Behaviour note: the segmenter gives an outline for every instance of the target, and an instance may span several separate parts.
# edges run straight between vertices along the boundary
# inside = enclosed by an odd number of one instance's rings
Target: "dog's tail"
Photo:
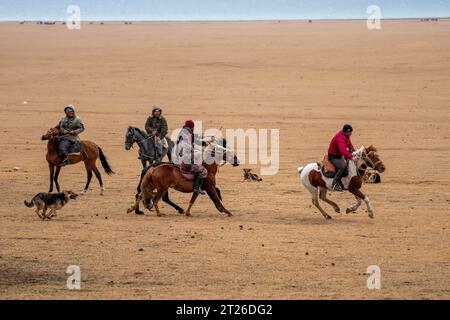
[[[31,208],[35,205],[34,204],[33,201],[29,202],[25,200],[24,199],[24,203],[26,207]]]
[[[107,160],[105,155],[100,147],[98,147],[99,151],[99,156],[102,166],[107,174],[110,175],[114,174],[114,173]]]

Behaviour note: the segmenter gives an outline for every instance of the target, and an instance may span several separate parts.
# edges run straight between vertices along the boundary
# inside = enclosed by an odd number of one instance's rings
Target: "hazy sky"
[[[450,17],[450,0],[291,0],[108,0],[0,0],[0,20],[66,20],[68,16],[66,9],[68,5],[74,4],[80,6],[82,20],[240,20],[263,19],[316,19],[367,18],[366,8],[374,3],[382,9],[382,18],[435,17]]]

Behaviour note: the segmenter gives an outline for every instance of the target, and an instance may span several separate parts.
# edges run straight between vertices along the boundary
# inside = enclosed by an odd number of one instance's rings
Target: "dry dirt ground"
[[[450,166],[450,21],[384,21],[380,31],[368,31],[364,21],[316,22],[171,23],[84,25],[80,31],[69,31],[63,26],[0,24],[0,182],[0,298],[7,299],[126,299],[201,298],[250,299],[349,299],[450,298],[450,199],[449,188]],[[124,151],[124,135],[128,124],[142,127],[153,104],[160,104],[173,130],[189,117],[203,121],[204,128],[272,128],[280,130],[280,167],[278,175],[264,177],[262,183],[243,183],[241,167],[223,166],[218,177],[226,207],[235,214],[232,218],[220,215],[207,197],[200,198],[190,219],[179,215],[166,205],[162,207],[167,216],[160,219],[152,212],[140,217],[126,214],[141,169],[136,150]],[[81,137],[101,145],[117,174],[111,177],[104,175],[107,191],[102,198],[95,178],[89,194],[71,203],[51,222],[40,222],[32,210],[23,206],[23,200],[48,189],[48,171],[44,156],[46,147],[39,137],[62,117],[62,107],[74,102],[88,129]],[[309,195],[299,183],[296,167],[322,158],[332,134],[348,121],[355,127],[354,145],[376,144],[387,167],[382,185],[365,185],[363,189],[370,197],[375,210],[375,220],[368,219],[363,205],[356,215],[333,214],[334,219],[326,222],[311,204]],[[63,169],[61,180],[63,188],[81,191],[86,180],[83,164]],[[80,292],[66,289],[66,267],[77,264],[81,268],[82,286]],[[378,265],[381,269],[381,290],[367,290],[367,266]],[[349,194],[332,194],[343,210],[354,201]],[[172,199],[186,207],[190,196],[172,193]],[[250,166],[258,173],[259,165]]]

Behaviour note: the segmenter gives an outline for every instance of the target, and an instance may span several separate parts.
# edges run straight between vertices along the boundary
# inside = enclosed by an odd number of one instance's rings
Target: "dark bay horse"
[[[127,130],[125,137],[125,149],[130,150],[136,142],[139,147],[139,157],[141,161],[143,168],[147,167],[147,163],[152,164],[158,159],[157,155],[156,148],[155,138],[138,128],[130,126]],[[167,155],[171,162],[171,151],[174,144],[169,138],[165,138],[168,144],[168,148],[163,147],[163,153],[160,161]]]
[[[97,158],[100,158],[102,166],[107,174],[110,175],[114,174],[101,148],[91,141],[81,141],[81,151],[79,155],[69,155],[70,165],[78,163],[82,161],[84,162],[87,174],[87,182],[82,194],[85,194],[88,190],[92,177],[92,171],[95,174],[100,184],[102,196],[105,191],[101,175],[96,165]],[[49,192],[53,192],[53,181],[58,192],[60,192],[60,186],[58,180],[61,168],[59,165],[62,162],[58,152],[58,148],[60,131],[56,128],[51,128],[41,139],[44,141],[48,139],[46,159],[49,165],[50,177],[50,185]]]
[[[186,180],[181,171],[179,166],[171,164],[160,164],[149,168],[143,174],[139,188],[140,193],[136,195],[136,202],[127,212],[131,212],[135,210],[139,207],[140,201],[143,201],[145,207],[150,211],[154,205],[158,216],[163,216],[159,209],[158,202],[167,194],[169,187],[184,193],[193,193],[194,187],[194,181],[190,180]],[[206,146],[203,153],[205,157],[203,163],[208,172],[207,178],[204,180],[203,187],[215,205],[219,212],[232,216],[232,213],[223,206],[221,199],[220,190],[216,188],[216,176],[219,165],[216,160],[220,158],[221,161],[230,163],[234,166],[239,166],[239,159],[228,149],[215,143],[211,143]],[[191,198],[188,209],[185,213],[186,216],[191,216],[190,212],[199,194],[194,193]]]

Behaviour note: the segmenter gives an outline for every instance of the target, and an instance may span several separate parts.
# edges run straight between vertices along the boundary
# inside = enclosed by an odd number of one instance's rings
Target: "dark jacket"
[[[147,133],[151,134],[153,130],[156,130],[159,138],[164,139],[168,133],[168,127],[166,119],[162,116],[158,117],[158,118],[151,116],[149,116],[147,120],[145,125],[145,129]]]

